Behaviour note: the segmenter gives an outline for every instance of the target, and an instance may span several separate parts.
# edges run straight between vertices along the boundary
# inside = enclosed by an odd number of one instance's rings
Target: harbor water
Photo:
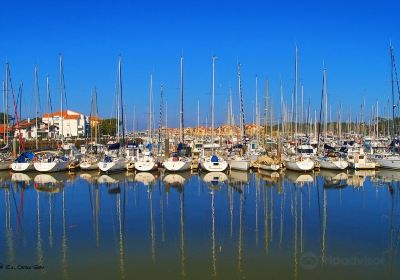
[[[34,173],[21,174],[1,173],[0,204],[0,279],[240,279],[400,279],[400,172],[381,170],[377,171],[320,172],[307,174],[291,172],[277,172],[247,173],[241,172],[197,174],[139,173],[125,173],[100,175],[96,172],[56,173],[47,175]]]

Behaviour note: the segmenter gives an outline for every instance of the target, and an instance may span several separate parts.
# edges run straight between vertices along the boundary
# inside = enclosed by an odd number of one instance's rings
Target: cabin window
[[[309,154],[313,153],[313,150],[311,149],[298,149],[299,154],[300,153],[304,153]]]

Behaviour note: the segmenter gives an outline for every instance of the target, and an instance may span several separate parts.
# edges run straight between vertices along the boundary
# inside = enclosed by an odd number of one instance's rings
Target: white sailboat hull
[[[164,168],[171,172],[176,172],[189,170],[191,167],[191,160],[183,161],[179,160],[177,161],[169,160],[168,160],[163,162],[163,166],[166,167]]]
[[[99,163],[97,162],[92,163],[90,162],[81,162],[83,163],[79,163],[81,164],[79,165],[82,170],[98,170],[99,168]]]
[[[349,165],[347,161],[341,160],[321,160],[320,162],[319,160],[320,168],[324,169],[335,170],[343,170],[347,169]]]
[[[31,171],[35,169],[33,163],[31,162],[25,162],[23,163],[15,162],[11,164],[11,167],[12,171],[17,172],[22,172]]]
[[[286,169],[295,171],[299,171],[303,172],[306,171],[310,171],[314,169],[315,165],[314,161],[311,161],[313,160],[306,158],[308,159],[300,160],[290,159],[285,161],[285,163]]]
[[[100,170],[100,172],[102,172],[106,173],[119,171],[126,170],[126,166],[127,162],[126,161],[122,159],[117,159],[119,160],[116,160],[109,162],[102,161],[98,163],[98,167]]]
[[[35,162],[34,165],[34,169],[39,172],[53,172],[64,171],[68,170],[69,162],[67,161],[54,161],[50,162]]]
[[[135,169],[138,171],[144,172],[153,171],[158,169],[157,163],[156,162],[151,160],[147,161],[143,161],[139,160],[140,161],[135,162]]]
[[[400,158],[384,158],[382,159],[377,159],[376,162],[379,163],[379,164],[381,168],[396,169],[400,169]]]
[[[228,163],[225,161],[214,162],[208,161],[201,161],[200,164],[201,169],[210,172],[221,172],[225,171],[228,167]]]
[[[244,159],[231,159],[229,163],[230,168],[236,170],[246,171],[250,169],[250,160]]]
[[[0,161],[0,170],[9,170],[12,163],[11,161]]]
[[[374,169],[376,168],[376,166],[375,162],[356,162],[358,163],[353,162],[349,162],[349,167],[353,169],[359,170],[363,170]]]
[[[276,171],[280,169],[281,168],[280,164],[259,164],[258,167],[259,169],[271,171]]]

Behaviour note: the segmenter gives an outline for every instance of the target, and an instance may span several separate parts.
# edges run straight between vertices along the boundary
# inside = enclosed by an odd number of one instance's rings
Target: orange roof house
[[[4,124],[0,124],[0,134],[3,134],[6,130],[6,126]],[[9,126],[8,129],[9,132],[13,131],[12,130],[11,126]]]

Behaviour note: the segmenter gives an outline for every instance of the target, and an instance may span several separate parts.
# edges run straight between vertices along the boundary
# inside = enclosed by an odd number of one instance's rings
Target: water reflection
[[[249,173],[237,172],[223,173],[217,172],[198,175],[157,173],[124,173],[99,176],[96,172],[41,174],[1,174],[0,210],[5,216],[0,238],[1,261],[8,264],[20,264],[31,260],[46,267],[45,271],[29,274],[29,278],[40,279],[44,277],[73,279],[86,272],[87,267],[81,264],[96,265],[96,270],[91,270],[91,276],[97,279],[121,278],[158,279],[199,278],[234,279],[239,278],[258,279],[261,274],[266,278],[278,275],[285,279],[301,279],[376,278],[399,279],[399,234],[400,230],[399,203],[400,184],[396,172],[384,170],[373,172],[331,172],[322,170],[318,173],[274,172]],[[382,264],[344,266],[333,262],[335,258],[385,258]],[[17,271],[16,278],[27,278],[23,272]],[[315,261],[310,265],[306,258]],[[103,267],[99,263],[108,263]]]
[[[296,184],[300,186],[306,183],[312,183],[314,180],[314,178],[312,174],[307,173],[303,173],[292,171],[287,170],[285,174],[285,177],[291,182]]]
[[[202,175],[202,177],[203,181],[212,185],[217,186],[222,183],[228,181],[228,175],[222,172],[209,172]]]

